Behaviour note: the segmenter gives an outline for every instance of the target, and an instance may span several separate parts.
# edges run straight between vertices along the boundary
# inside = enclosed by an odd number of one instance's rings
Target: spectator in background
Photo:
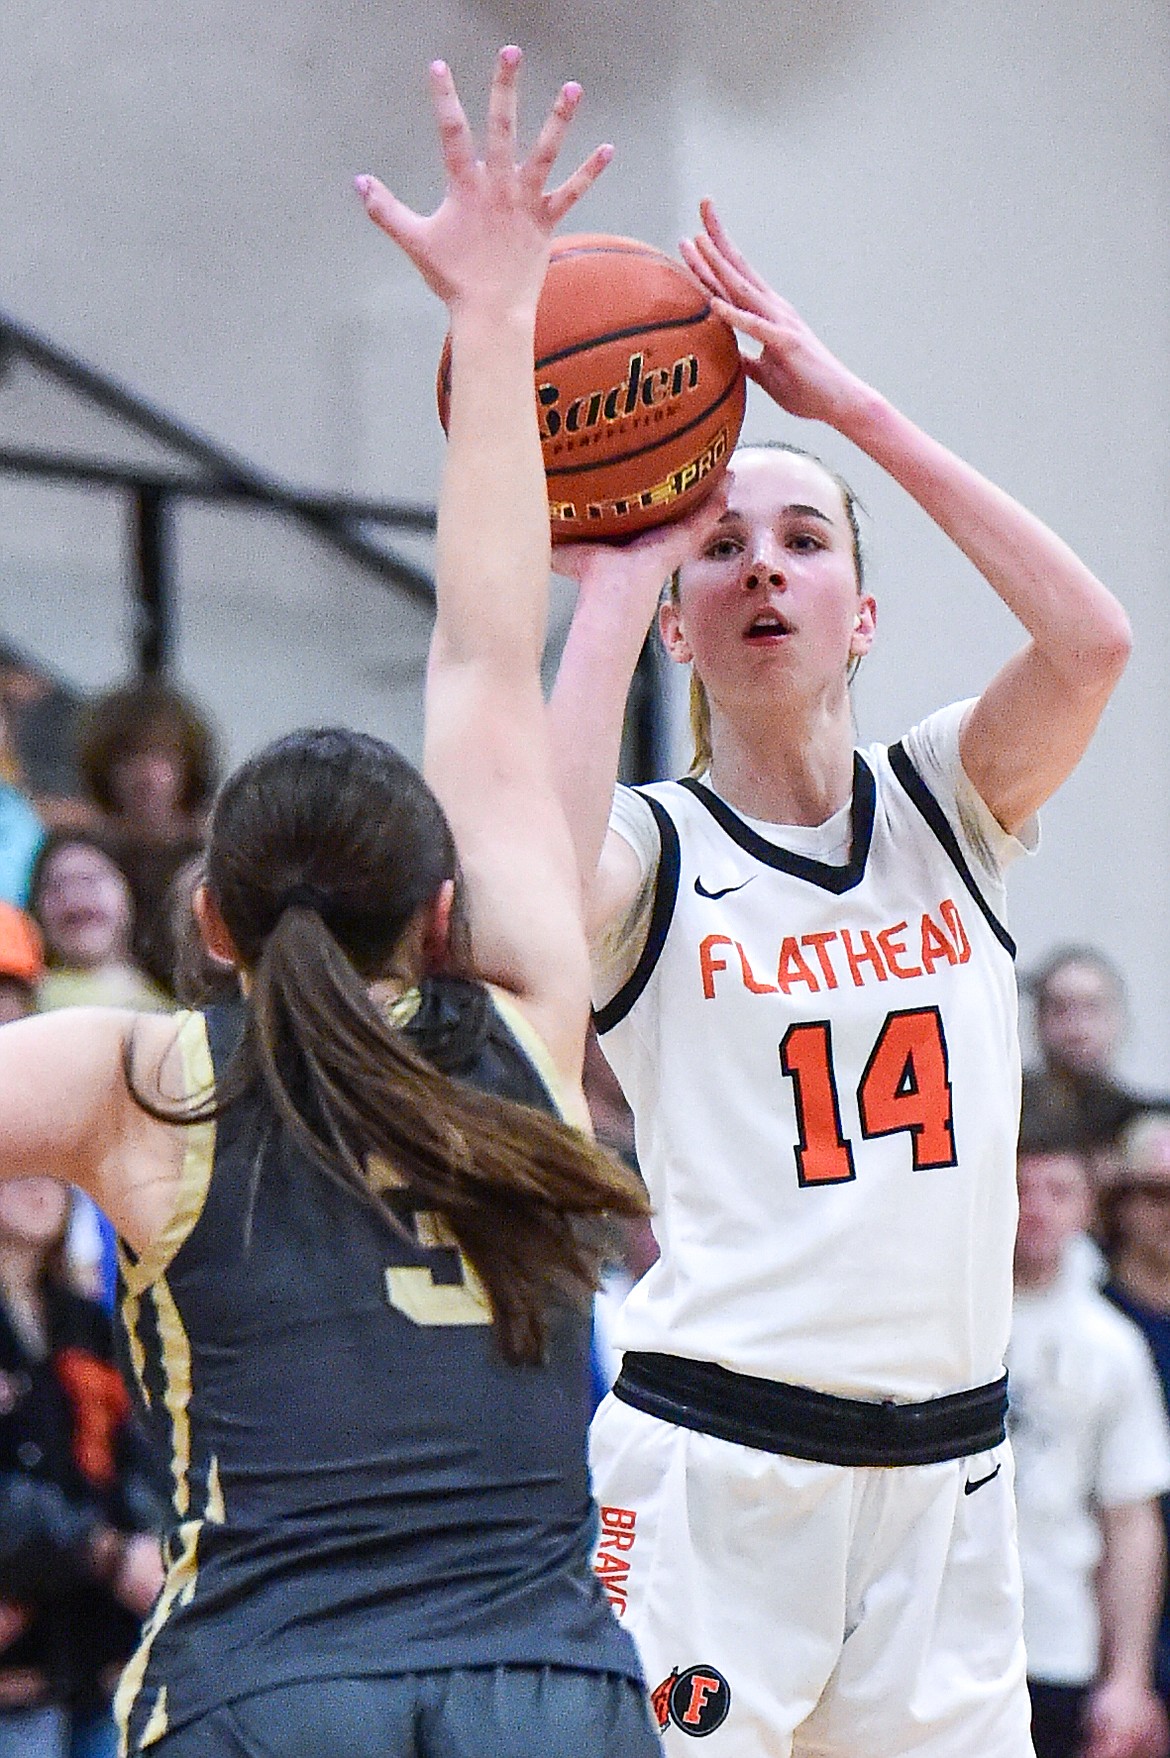
[[[0,638],[0,709],[5,717],[23,788],[47,827],[86,822],[89,809],[81,798],[76,763],[77,725],[83,701],[82,694]]]
[[[1015,1297],[1008,1367],[1027,1652],[1036,1758],[1161,1758],[1167,1749],[1166,1717],[1153,1687],[1155,1639],[1165,1576],[1163,1530],[1156,1498],[1170,1490],[1170,1434],[1156,1373],[1143,1337],[1080,1271],[1072,1249],[1087,1220],[1090,1187],[1078,1137],[1036,1125],[1024,1112],[1018,1163],[1020,1215],[1015,1257]]]
[[[1122,1134],[1114,1180],[1105,1197],[1103,1220],[1111,1273],[1104,1293],[1141,1329],[1152,1351],[1165,1400],[1170,1404],[1170,1110],[1152,1110],[1139,1114]],[[1170,1599],[1168,1595],[1163,1606],[1157,1653],[1157,1685],[1163,1700],[1170,1706]],[[1170,1497],[1162,1497],[1163,1527],[1170,1539]]]
[[[216,786],[217,756],[213,734],[204,718],[185,696],[159,681],[147,681],[111,691],[93,704],[83,720],[79,743],[79,764],[85,786],[102,816],[102,826],[110,848],[129,881],[135,904],[135,957],[156,983],[169,990],[174,961],[167,901],[174,875],[202,848],[206,814]]]
[[[1049,1102],[1064,1105],[1083,1143],[1092,1151],[1107,1150],[1145,1102],[1122,1081],[1115,1066],[1128,1021],[1125,988],[1121,974],[1103,953],[1089,946],[1067,945],[1054,950],[1028,980],[1034,1004],[1035,1033],[1042,1066],[1024,1072],[1024,1108],[1044,1088]]]
[[[153,1534],[164,1512],[149,1455],[130,1420],[129,1398],[113,1358],[110,1322],[100,1307],[70,1291],[64,1272],[63,1246],[70,1206],[69,1188],[46,1178],[28,1178],[0,1185],[0,1758],[113,1758],[116,1746],[110,1694],[163,1580],[159,1545]]]
[[[100,838],[80,829],[51,832],[38,855],[30,885],[30,906],[43,934],[49,969],[40,986],[37,1008],[45,1013],[64,1006],[97,1005],[156,1011],[168,1006],[166,994],[136,964],[132,954],[134,905],[127,878]]]
[[[36,860],[30,886],[30,904],[42,932],[49,966],[38,986],[35,1006],[40,1013],[79,1005],[125,1007],[140,1011],[163,1011],[170,1005],[168,995],[137,966],[132,956],[133,902],[126,878],[99,838],[79,828],[50,831]],[[77,1193],[69,1235],[69,1254],[80,1286],[112,1311],[116,1292],[116,1245],[112,1228],[87,1196]]]

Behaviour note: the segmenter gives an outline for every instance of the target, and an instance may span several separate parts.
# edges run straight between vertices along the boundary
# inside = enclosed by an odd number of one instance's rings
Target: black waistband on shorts
[[[818,1462],[857,1467],[921,1465],[968,1457],[995,1447],[1005,1439],[1007,1375],[987,1385],[917,1403],[849,1399],[806,1388],[737,1373],[713,1363],[654,1353],[626,1352],[613,1392],[618,1399],[645,1413],[674,1424],[758,1450]]]

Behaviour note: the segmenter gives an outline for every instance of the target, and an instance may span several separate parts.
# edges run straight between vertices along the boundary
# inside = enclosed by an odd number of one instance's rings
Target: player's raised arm
[[[113,1008],[76,1007],[12,1023],[0,1030],[0,1179],[45,1176],[76,1184],[102,1207],[125,1239],[141,1251],[156,1237],[169,1218],[183,1157],[182,1133],[161,1124],[134,1102],[125,1079],[126,1052],[131,1053],[136,1081],[152,1101],[171,1104],[185,1096],[175,1020],[168,1015],[139,1015]]]
[[[645,532],[626,543],[568,544],[554,550],[554,568],[577,582],[578,597],[548,708],[554,770],[573,838],[591,932],[625,911],[640,883],[639,865],[624,840],[608,830],[611,802],[618,773],[625,709],[631,681],[664,584],[681,563],[696,553],[716,524],[725,503],[718,489],[684,520]]]
[[[863,450],[902,486],[975,565],[1030,635],[1030,641],[992,680],[969,715],[961,740],[962,765],[1003,828],[1014,832],[1054,792],[1080,759],[1129,656],[1132,636],[1124,609],[1071,550],[1034,516],[916,426],[837,361],[790,306],[759,277],[728,238],[710,203],[702,204],[704,230],[682,247],[686,262],[714,297],[716,311],[763,346],[757,360],[744,362],[751,376],[790,414],[826,422]]]
[[[413,214],[371,178],[358,181],[368,212],[403,248],[449,309],[452,347],[449,442],[440,503],[438,543],[438,611],[428,670],[425,770],[453,825],[465,879],[476,968],[529,1003],[555,1052],[565,1047],[564,1011],[574,1016],[568,1040],[583,1032],[587,997],[576,863],[552,778],[539,669],[545,636],[550,548],[548,508],[532,384],[535,318],[553,228],[604,168],[611,149],[599,146],[559,188],[545,188],[581,93],[575,84],[564,85],[530,155],[519,162],[516,140],[516,84],[520,51],[507,47],[500,54],[492,84],[484,156],[479,157],[449,71],[441,62],[431,69],[432,92],[448,181],[443,203],[427,218]]]

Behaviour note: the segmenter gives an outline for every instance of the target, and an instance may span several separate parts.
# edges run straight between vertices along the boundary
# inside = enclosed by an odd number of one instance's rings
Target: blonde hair
[[[692,666],[689,682],[689,718],[693,749],[691,762],[687,772],[689,777],[696,778],[704,774],[710,768],[712,761],[711,722],[710,704],[705,686]]]

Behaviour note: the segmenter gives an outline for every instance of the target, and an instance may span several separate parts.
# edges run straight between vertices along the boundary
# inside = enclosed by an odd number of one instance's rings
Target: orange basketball
[[[712,312],[708,298],[678,263],[649,245],[614,235],[567,235],[554,242],[536,322],[535,387],[554,541],[624,538],[682,516],[697,505],[718,479],[738,438],[745,407],[745,381],[734,331]],[[450,363],[449,338],[438,369],[439,416],[446,428]]]

